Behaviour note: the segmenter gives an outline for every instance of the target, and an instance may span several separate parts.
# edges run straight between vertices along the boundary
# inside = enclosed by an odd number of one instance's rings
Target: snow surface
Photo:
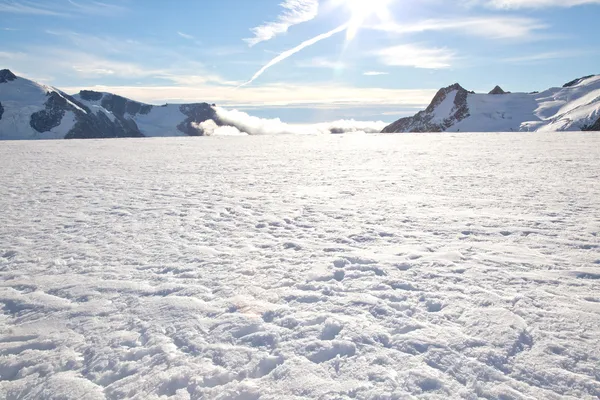
[[[0,209],[0,399],[412,399],[597,399],[600,392],[600,134],[588,133],[419,134],[387,135],[266,136],[30,142],[1,142]]]

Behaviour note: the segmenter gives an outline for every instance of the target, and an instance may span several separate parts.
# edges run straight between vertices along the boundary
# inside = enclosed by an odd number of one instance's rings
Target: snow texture
[[[5,142],[0,147],[0,210],[0,399],[509,399],[597,399],[600,394],[600,135],[589,133],[420,134],[386,135],[268,136]]]

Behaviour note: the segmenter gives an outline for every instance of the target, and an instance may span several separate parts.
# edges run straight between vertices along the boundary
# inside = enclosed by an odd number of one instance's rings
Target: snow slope
[[[152,106],[130,100],[113,94],[84,91],[74,96],[70,96],[60,90],[40,84],[24,78],[18,77],[8,70],[0,70],[0,139],[41,139],[122,137],[202,135],[204,132],[193,126],[210,119],[221,125],[216,113],[210,105],[205,103],[157,106]]]
[[[0,210],[0,399],[498,399],[597,399],[600,394],[600,136],[594,132],[577,133],[368,135],[322,136],[172,138],[91,141],[5,142],[0,147]]]
[[[540,93],[479,94],[468,92],[457,84],[440,91],[428,109],[414,116],[397,121],[384,129],[385,133],[394,132],[458,131],[479,132],[527,131],[576,131],[588,129],[600,121],[600,75],[580,79],[564,87],[550,89]],[[456,101],[456,88],[463,93],[466,100]]]
[[[0,82],[0,102],[4,110],[0,119],[0,140],[7,139],[25,139],[48,138],[59,136],[72,122],[73,116],[69,114],[61,126],[53,128],[43,134],[37,131],[30,125],[31,115],[44,109],[48,94],[52,92],[58,92],[57,89],[28,80],[22,79],[15,79],[2,82]]]

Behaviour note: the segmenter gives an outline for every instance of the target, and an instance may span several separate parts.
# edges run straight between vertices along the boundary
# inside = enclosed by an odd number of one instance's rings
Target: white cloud
[[[237,131],[253,135],[297,134],[314,134],[347,133],[376,133],[381,132],[387,123],[380,121],[368,121],[340,120],[331,122],[314,124],[290,124],[283,122],[278,118],[272,119],[261,118],[253,116],[241,111],[225,109],[217,106],[216,110],[218,116],[224,123],[234,125]],[[209,122],[207,125],[211,133],[218,132],[218,128],[215,129]],[[227,132],[230,134],[235,132]]]
[[[307,60],[298,61],[295,65],[301,68],[315,68],[336,69],[341,69],[346,68],[346,64],[340,61],[333,61],[323,57],[316,57],[311,59]]]
[[[0,12],[19,14],[39,15],[63,17],[71,17],[78,14],[86,14],[104,16],[109,16],[122,13],[128,9],[119,5],[101,2],[99,1],[77,2],[73,0],[68,0],[68,4],[61,4],[55,1],[53,2],[49,1],[45,2],[26,1],[0,0]]]
[[[403,34],[418,33],[429,31],[457,31],[468,35],[484,37],[494,39],[521,39],[531,37],[538,31],[548,28],[548,26],[535,19],[524,17],[484,17],[455,18],[449,19],[432,19],[420,21],[414,23],[400,24],[391,23],[375,25],[370,28],[391,33]]]
[[[242,132],[233,126],[218,126],[212,119],[199,123],[199,124],[192,122],[191,126],[202,132],[206,136],[247,136],[248,133]]]
[[[274,22],[270,22],[251,29],[255,37],[244,39],[251,47],[261,42],[270,40],[279,35],[287,32],[290,27],[312,20],[318,15],[318,0],[286,0],[280,5],[286,10]]]
[[[153,104],[172,103],[206,102],[235,107],[256,107],[332,108],[336,109],[377,106],[392,106],[400,108],[413,107],[423,107],[430,103],[437,90],[433,89],[413,89],[361,88],[327,84],[307,84],[299,85],[282,83],[237,89],[216,84],[207,83],[202,85],[192,86],[179,86],[175,85],[161,86],[118,86],[112,85],[80,86],[60,87],[68,93],[75,93],[83,89],[89,89],[114,93],[129,98]]]
[[[297,46],[291,49],[287,50],[283,52],[263,66],[260,70],[255,73],[249,81],[245,82],[242,86],[248,85],[254,81],[259,77],[267,70],[273,66],[281,62],[304,49],[330,37],[347,29],[349,25],[348,24],[344,24],[330,31],[316,36],[303,42]]]
[[[33,15],[60,16],[69,16],[69,14],[61,11],[58,11],[52,8],[47,6],[47,4],[43,4],[32,2],[25,2],[17,3],[19,2],[9,1],[5,0],[5,1],[0,2],[0,13],[4,12],[5,13],[26,14]]]
[[[386,48],[375,51],[373,54],[379,57],[381,63],[390,66],[402,66],[429,69],[438,69],[450,67],[455,55],[451,50],[444,48],[425,48],[412,44],[406,44]]]
[[[367,71],[362,74],[365,76],[377,76],[386,75],[390,74],[388,72],[372,71]]]
[[[527,64],[541,62],[549,60],[557,59],[561,59],[582,56],[588,54],[592,54],[592,52],[580,50],[569,50],[565,51],[557,51],[538,53],[529,54],[521,56],[512,57],[506,58],[499,60],[508,63],[523,64]]]
[[[185,39],[192,40],[196,39],[195,38],[195,37],[189,34],[183,33],[185,32],[178,31],[177,34],[181,37]]]
[[[557,7],[570,7],[588,4],[600,4],[600,0],[484,0],[482,1],[476,1],[476,3],[484,3],[486,6],[499,9],[509,9],[532,8]]]
[[[78,13],[95,15],[108,16],[119,14],[124,12],[127,9],[119,5],[111,4],[98,1],[78,2],[72,0],[68,0],[72,7],[72,10]]]

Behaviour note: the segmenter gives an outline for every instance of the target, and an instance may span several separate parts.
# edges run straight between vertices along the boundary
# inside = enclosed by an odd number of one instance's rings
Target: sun
[[[351,16],[346,33],[346,39],[350,41],[355,38],[360,28],[371,19],[375,17],[380,21],[385,21],[390,18],[389,5],[395,0],[338,0],[338,3],[342,4],[350,10]]]

